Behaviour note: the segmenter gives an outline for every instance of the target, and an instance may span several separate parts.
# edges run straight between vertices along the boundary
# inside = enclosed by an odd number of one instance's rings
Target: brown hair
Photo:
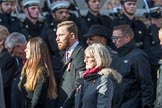
[[[28,42],[30,46],[30,57],[25,63],[22,70],[21,75],[23,78],[26,75],[27,80],[26,81],[25,85],[24,85],[27,91],[34,91],[38,78],[40,78],[43,74],[43,76],[45,75],[47,76],[49,80],[49,84],[48,93],[50,98],[56,98],[57,96],[56,91],[57,93],[56,87],[56,83],[54,77],[52,68],[50,60],[48,48],[44,41],[40,38],[36,37],[37,38],[31,38]]]
[[[78,37],[78,28],[76,24],[72,21],[64,21],[60,23],[57,25],[57,28],[64,26],[68,27],[67,28],[67,31],[70,32],[74,33],[75,37],[78,38],[77,35]]]
[[[124,25],[115,26],[113,29],[113,31],[115,30],[119,30],[123,33],[121,34],[125,36],[127,35],[131,37],[133,40],[134,36],[134,33],[132,29],[129,25],[124,24]]]

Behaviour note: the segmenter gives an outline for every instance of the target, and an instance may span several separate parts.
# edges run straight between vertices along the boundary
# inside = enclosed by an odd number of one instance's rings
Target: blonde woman
[[[112,105],[111,104],[114,90],[115,84],[115,82],[119,83],[121,80],[121,75],[114,70],[110,68],[110,65],[112,60],[108,50],[106,47],[100,44],[96,43],[94,43],[86,48],[85,52],[85,56],[84,61],[86,65],[86,70],[83,74],[82,76],[84,80],[83,81],[79,87],[77,88],[75,98],[75,108],[111,108]]]
[[[20,87],[24,98],[24,103],[23,108],[46,108],[46,102],[47,96],[52,97],[50,98],[55,98],[57,97],[56,90],[56,83],[54,79],[53,73],[50,61],[48,49],[45,43],[42,39],[37,37],[38,38],[33,38],[28,41],[30,42],[28,42],[25,50],[26,56],[27,61],[25,63],[22,70],[21,76],[21,80],[19,84]]]

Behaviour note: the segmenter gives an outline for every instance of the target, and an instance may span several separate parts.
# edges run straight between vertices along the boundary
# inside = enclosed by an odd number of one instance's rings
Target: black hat
[[[154,18],[161,18],[162,15],[161,14],[162,10],[161,7],[153,7],[155,8],[151,8],[150,11],[150,16]]]
[[[157,18],[161,18],[162,17],[161,12],[162,12],[162,8],[160,7],[155,7],[148,9],[150,10],[150,14],[148,13],[146,11],[144,14],[146,17],[147,19],[149,16],[149,15],[151,16],[149,17]]]
[[[107,40],[108,38],[108,33],[105,27],[101,25],[93,25],[89,28],[88,32],[83,36],[87,38],[88,37],[90,37],[96,35],[102,36],[106,38]]]
[[[126,2],[131,2],[129,1],[136,2],[137,2],[137,0],[121,0],[120,2],[122,5]]]

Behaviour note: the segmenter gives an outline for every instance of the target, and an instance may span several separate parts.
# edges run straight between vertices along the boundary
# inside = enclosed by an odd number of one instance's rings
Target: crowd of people
[[[137,0],[116,0],[115,4],[118,3],[121,7],[119,12],[112,15],[103,15],[100,13],[101,5],[101,0],[84,0],[88,11],[86,15],[81,15],[77,7],[68,0],[47,0],[43,9],[40,9],[40,0],[24,0],[20,1],[12,0],[0,0],[0,108],[162,108],[162,73],[162,35],[161,6],[160,1],[153,0],[149,0],[150,12],[143,15],[149,20],[149,24],[147,25],[136,17],[136,10]],[[25,14],[25,18],[13,16],[13,12],[19,13],[20,9]],[[40,18],[42,14],[42,10],[46,10],[48,14]],[[22,4],[15,9],[16,4]],[[71,11],[77,11],[77,15]]]

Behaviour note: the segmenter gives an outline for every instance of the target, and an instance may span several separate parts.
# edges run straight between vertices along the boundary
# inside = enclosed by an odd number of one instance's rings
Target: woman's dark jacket
[[[112,99],[114,90],[114,81],[117,82],[119,82],[121,79],[121,75],[115,71],[111,69],[107,68],[103,69],[97,73],[91,74],[88,75],[81,84],[76,91],[75,98],[75,108],[111,108]]]

